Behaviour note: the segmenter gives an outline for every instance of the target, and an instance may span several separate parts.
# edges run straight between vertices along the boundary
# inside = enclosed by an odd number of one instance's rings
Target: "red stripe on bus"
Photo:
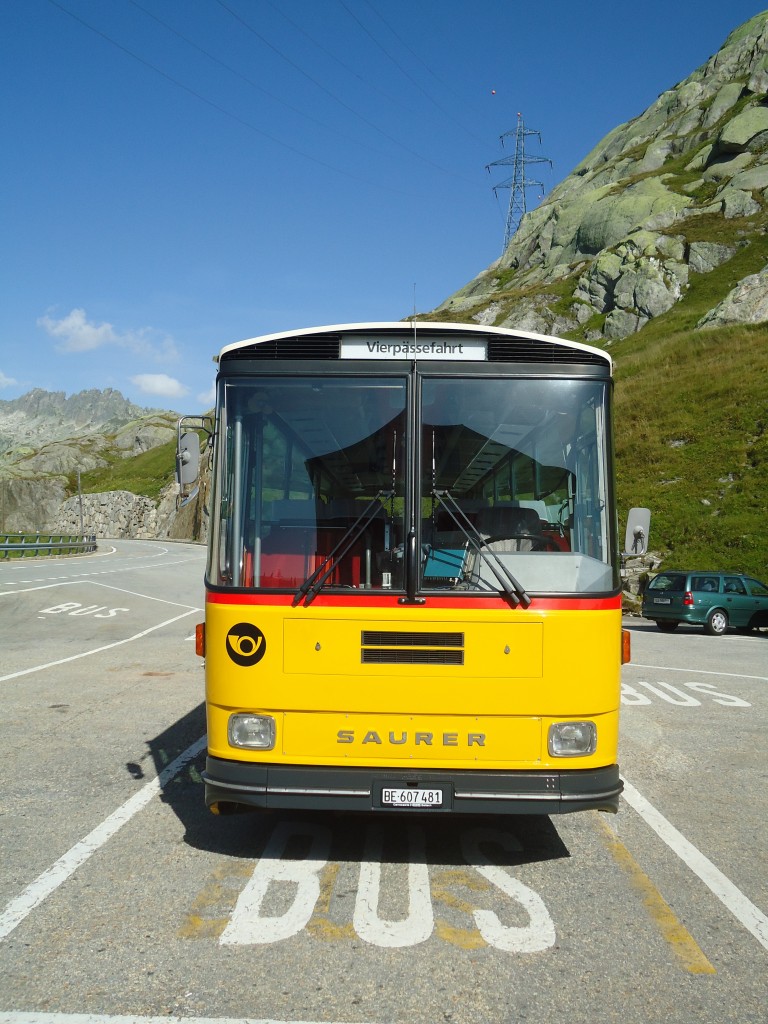
[[[357,593],[353,601],[342,595],[329,595],[317,596],[312,603],[315,607],[323,607],[353,609],[360,608],[390,608],[399,610],[410,608],[464,609],[510,609],[509,603],[502,598],[488,597],[469,599],[438,597],[424,597],[424,604],[401,604],[397,595],[364,595]],[[622,604],[621,593],[613,596],[594,598],[581,596],[544,598],[532,597],[528,611],[569,610],[605,610],[620,609]],[[293,594],[251,594],[207,591],[207,602],[213,604],[249,606],[291,606],[293,601]],[[525,611],[520,605],[516,610]]]

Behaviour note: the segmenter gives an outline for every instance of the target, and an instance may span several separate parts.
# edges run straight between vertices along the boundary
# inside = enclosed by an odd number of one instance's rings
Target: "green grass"
[[[616,375],[616,451],[620,515],[635,504],[652,508],[651,547],[664,553],[666,566],[741,569],[765,578],[768,561],[768,534],[764,528],[768,503],[768,332],[764,326],[742,326],[703,331],[663,332],[657,323],[648,339],[635,335],[635,351],[618,355]]]
[[[98,493],[109,490],[125,490],[157,500],[162,490],[174,478],[176,442],[172,441],[136,456],[127,458],[111,457],[109,466],[81,473],[81,489],[83,493]],[[76,480],[69,479],[69,493],[77,493]]]

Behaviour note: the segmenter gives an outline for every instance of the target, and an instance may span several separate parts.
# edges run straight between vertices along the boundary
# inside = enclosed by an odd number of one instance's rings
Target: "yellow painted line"
[[[659,891],[609,825],[603,818],[595,814],[602,831],[604,841],[614,859],[627,874],[633,889],[638,892],[650,917],[686,971],[693,974],[717,974],[716,970],[705,955],[693,937],[676,916]]]
[[[463,869],[444,869],[434,873],[432,880],[432,898],[451,910],[466,915],[471,921],[474,908],[474,904],[457,894],[454,890],[458,887],[467,889],[471,892],[478,892],[490,890],[492,886],[484,880]],[[465,928],[458,927],[439,917],[435,921],[435,933],[442,940],[461,949],[472,950],[484,948],[488,945],[476,926]]]
[[[331,918],[331,901],[340,868],[339,863],[329,863],[324,866],[320,873],[320,891],[316,906],[311,918],[306,927],[307,932],[315,938],[325,941],[333,941],[355,939],[355,933],[351,922],[347,924],[337,924]]]

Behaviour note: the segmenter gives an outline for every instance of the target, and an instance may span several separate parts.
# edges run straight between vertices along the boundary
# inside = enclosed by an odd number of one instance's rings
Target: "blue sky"
[[[486,164],[512,153],[498,142],[522,114],[526,126],[543,134],[527,141],[527,153],[554,161],[529,170],[550,191],[611,128],[638,115],[663,91],[685,78],[719,49],[729,32],[762,9],[742,1],[575,0],[533,4],[507,0],[82,0],[0,0],[0,75],[3,109],[0,246],[0,399],[12,399],[34,387],[67,392],[112,386],[140,405],[196,412],[209,407],[214,355],[224,344],[269,332],[324,324],[393,319],[432,309],[500,255],[510,191],[491,188],[508,175]]]

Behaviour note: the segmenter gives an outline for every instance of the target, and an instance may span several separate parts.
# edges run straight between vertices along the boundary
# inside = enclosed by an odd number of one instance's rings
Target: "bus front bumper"
[[[216,813],[226,813],[245,808],[262,809],[318,810],[386,813],[405,809],[385,802],[385,791],[395,790],[422,789],[440,793],[440,803],[429,807],[416,803],[407,807],[433,814],[556,814],[595,809],[616,814],[623,785],[617,765],[587,770],[533,771],[421,771],[343,767],[313,767],[236,762],[208,756],[203,776],[206,806]]]

